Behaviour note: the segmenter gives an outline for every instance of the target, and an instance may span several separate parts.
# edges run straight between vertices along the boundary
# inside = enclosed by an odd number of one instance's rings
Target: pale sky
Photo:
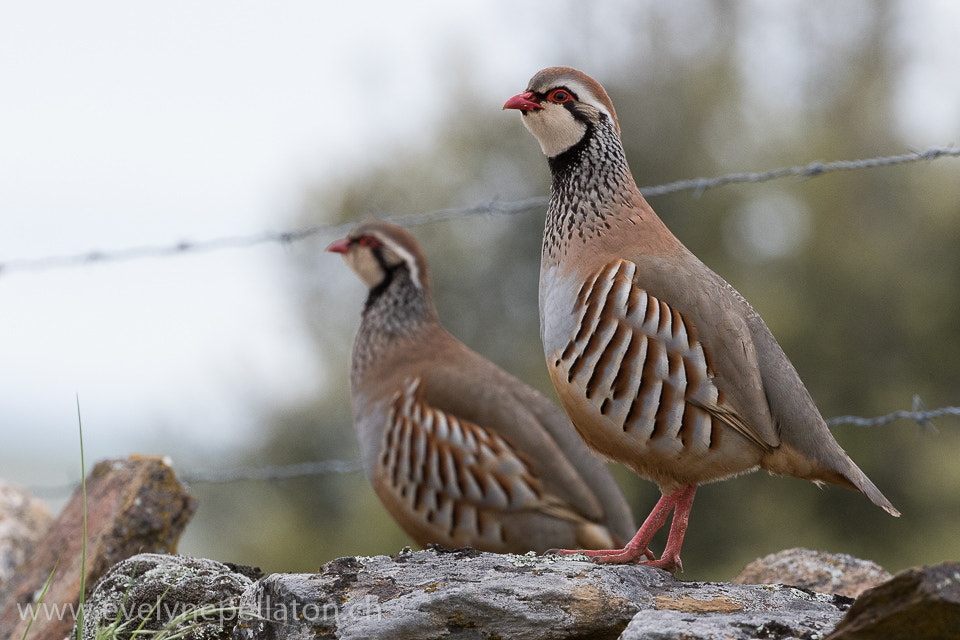
[[[494,110],[541,64],[533,39],[498,25],[511,25],[506,2],[329,3],[297,1],[270,4],[237,1],[133,3],[120,1],[5,3],[0,17],[0,262],[255,233],[290,226],[305,186],[320,176],[345,174],[368,158],[413,141],[445,105],[431,94],[445,91],[443,75],[451,54],[474,57]],[[81,404],[88,460],[145,449],[189,456],[244,438],[254,426],[255,408],[277,405],[313,391],[321,381],[293,303],[281,284],[288,257],[280,246],[36,272],[9,271],[0,278],[0,478],[44,484],[42,460],[77,460],[77,394]],[[490,40],[501,43],[489,62],[480,53]],[[520,69],[511,79],[504,67]]]
[[[53,2],[7,3],[0,9],[0,262],[248,234],[290,226],[305,186],[320,176],[344,175],[370,158],[416,141],[449,103],[446,94],[465,83],[448,75],[460,58],[476,69],[471,100],[487,101],[494,111],[539,68],[558,63],[550,42],[577,37],[575,28],[560,30],[545,18],[551,2],[381,2],[327,3],[303,0],[269,3],[214,0],[203,2]],[[322,382],[294,305],[281,283],[289,257],[279,245],[48,271],[0,273],[0,477],[27,484],[51,484],[76,479],[77,394],[80,398],[88,460],[143,451],[194,461],[225,442],[243,442],[252,432],[257,409],[308,395]],[[958,142],[957,46],[948,2],[909,2],[917,41],[909,47],[923,63],[908,77],[901,125],[920,147]],[[582,46],[594,72],[616,65],[612,48]],[[593,3],[601,15],[615,15],[617,2]],[[730,167],[731,172],[764,167]]]

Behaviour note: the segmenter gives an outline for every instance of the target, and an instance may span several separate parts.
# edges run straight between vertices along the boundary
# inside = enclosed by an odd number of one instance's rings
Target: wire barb
[[[161,258],[190,253],[245,248],[271,243],[286,245],[318,235],[343,235],[356,224],[351,222],[342,224],[318,224],[296,229],[264,232],[245,236],[224,237],[198,241],[183,240],[172,245],[142,246],[111,251],[95,250],[77,254],[8,260],[0,263],[0,276],[15,272],[35,271],[86,266],[97,263],[112,262],[146,258]],[[871,168],[923,161],[930,161],[945,157],[960,157],[960,149],[948,146],[895,155],[856,160],[844,160],[825,163],[816,161],[801,166],[783,167],[763,172],[734,173],[716,177],[681,180],[665,184],[640,188],[643,195],[649,198],[691,189],[697,198],[705,191],[724,185],[740,183],[758,183],[790,177],[814,178],[832,172]],[[549,198],[541,196],[506,202],[496,200],[466,208],[449,208],[405,216],[386,216],[383,220],[407,227],[479,215],[513,215],[545,207]]]
[[[932,410],[908,411],[902,410],[881,416],[870,418],[854,416],[839,416],[826,420],[828,426],[842,425],[847,424],[863,427],[870,427],[886,425],[894,421],[902,419],[914,421],[926,431],[934,434],[938,432],[935,426],[930,423],[931,419],[948,415],[960,417],[960,407],[946,407]]]

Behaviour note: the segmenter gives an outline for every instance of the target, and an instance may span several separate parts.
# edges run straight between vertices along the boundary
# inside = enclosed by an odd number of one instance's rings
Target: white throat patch
[[[551,103],[545,103],[542,109],[525,113],[522,119],[523,124],[535,137],[538,141],[544,154],[548,157],[553,157],[569,149],[581,140],[586,130],[586,125],[574,118],[572,114],[563,106]]]

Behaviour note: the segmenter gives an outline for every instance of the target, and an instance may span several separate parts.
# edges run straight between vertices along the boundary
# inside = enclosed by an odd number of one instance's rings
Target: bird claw
[[[645,566],[649,566],[667,571],[668,573],[675,574],[678,572],[683,572],[683,567],[681,559],[677,556],[672,558],[668,557],[663,557],[657,560],[642,561],[638,563]]]

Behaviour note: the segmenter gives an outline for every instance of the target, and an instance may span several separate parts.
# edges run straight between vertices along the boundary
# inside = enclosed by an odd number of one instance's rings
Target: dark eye
[[[380,241],[376,237],[369,235],[365,235],[358,238],[356,242],[360,246],[366,248],[375,248],[380,245]]]
[[[554,89],[547,95],[547,99],[555,103],[560,104],[567,102],[573,99],[571,94],[567,90],[563,89]]]

